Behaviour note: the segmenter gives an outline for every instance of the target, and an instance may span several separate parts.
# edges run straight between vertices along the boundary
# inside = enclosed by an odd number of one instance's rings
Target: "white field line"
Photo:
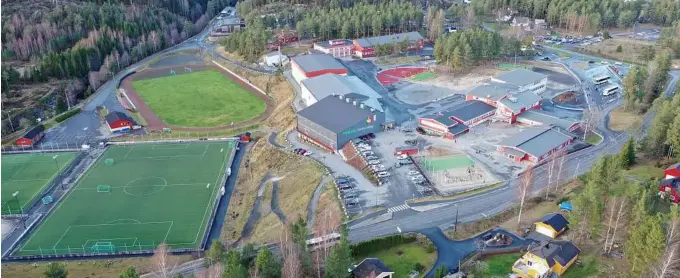
[[[223,163],[219,169],[219,173],[214,184],[213,189],[213,193],[209,196],[212,197],[210,201],[214,201],[212,199],[214,199],[213,194],[217,192],[217,188],[221,187],[221,184],[219,187],[218,185],[221,177],[225,168],[226,163],[229,157],[229,155],[224,155]],[[201,232],[203,223],[205,222],[206,215],[207,215],[209,210],[212,206],[210,204],[206,206],[206,210],[203,217],[201,224],[199,227],[197,234],[194,240],[191,244],[195,244]]]

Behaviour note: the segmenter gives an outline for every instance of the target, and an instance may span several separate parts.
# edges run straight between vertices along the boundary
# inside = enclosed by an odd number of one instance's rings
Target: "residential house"
[[[514,17],[512,21],[511,26],[516,27],[523,27],[521,28],[529,27],[531,21],[530,20],[528,17]]]
[[[520,259],[516,261],[512,268],[513,273],[518,277],[525,278],[539,278],[550,277],[554,274],[563,275],[570,266],[577,260],[580,250],[572,243],[568,241],[543,241],[530,247],[527,253],[523,255]]]
[[[386,266],[383,262],[376,258],[365,258],[362,262],[355,267],[351,272],[351,276],[354,278],[392,278],[394,273],[393,271]]]
[[[535,228],[536,232],[540,233],[549,237],[554,238],[563,233],[568,227],[569,222],[562,214],[556,213],[552,213],[544,216],[540,221],[535,223]]]
[[[680,203],[680,178],[670,178],[668,179],[662,180],[658,186],[659,194],[662,198],[668,197],[672,202],[676,204]]]

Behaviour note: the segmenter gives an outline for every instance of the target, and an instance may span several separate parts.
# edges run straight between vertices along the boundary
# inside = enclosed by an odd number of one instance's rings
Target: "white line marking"
[[[126,159],[131,151],[134,149],[135,145],[132,145],[132,146],[123,158]]]
[[[53,247],[56,248],[56,247],[59,243],[64,237],[71,228],[73,226],[68,226],[70,227],[66,229],[68,230],[66,230],[55,244]]]
[[[166,242],[167,240],[167,238],[171,230],[173,225],[174,225],[174,221],[171,221],[170,227],[168,229],[164,238],[163,242]]]

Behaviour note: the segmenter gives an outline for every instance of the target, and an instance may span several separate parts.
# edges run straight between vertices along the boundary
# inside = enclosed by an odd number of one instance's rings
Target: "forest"
[[[533,55],[532,51],[521,51],[521,42],[515,39],[502,37],[500,34],[483,30],[479,28],[465,29],[467,30],[439,37],[435,43],[434,53],[437,63],[447,65],[456,72],[464,68],[469,67],[478,62],[496,59],[509,55],[516,55],[520,56],[527,55]]]
[[[37,117],[47,118],[62,112],[93,92],[117,72],[129,65],[165,48],[172,46],[194,35],[204,28],[208,21],[224,7],[236,1],[230,0],[112,1],[38,2],[23,7],[22,1],[3,3],[2,26],[2,86],[3,103],[10,113],[3,113],[3,127],[25,127],[32,124]],[[31,88],[46,88],[51,93],[36,91]],[[12,128],[3,128],[3,133],[12,132]]]

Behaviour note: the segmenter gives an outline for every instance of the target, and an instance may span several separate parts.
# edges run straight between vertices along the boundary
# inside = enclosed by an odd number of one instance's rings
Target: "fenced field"
[[[159,243],[164,242],[172,249],[199,248],[211,219],[215,203],[225,180],[226,170],[235,144],[234,140],[184,143],[146,143],[110,146],[71,190],[14,253],[15,256],[39,255],[108,254],[123,252],[148,251],[155,249]]]
[[[5,215],[12,214],[21,214],[26,208],[24,207],[35,199],[40,197],[40,193],[57,175],[63,169],[69,165],[76,155],[76,152],[69,152],[49,153],[36,152],[32,153],[12,154],[2,154],[2,170],[1,203],[1,214]]]
[[[471,158],[463,154],[458,155],[453,155],[433,157],[421,157],[418,161],[421,168],[425,171],[429,178],[441,192],[449,192],[463,190],[467,189],[471,186],[489,183],[492,179],[483,168],[478,166]]]

